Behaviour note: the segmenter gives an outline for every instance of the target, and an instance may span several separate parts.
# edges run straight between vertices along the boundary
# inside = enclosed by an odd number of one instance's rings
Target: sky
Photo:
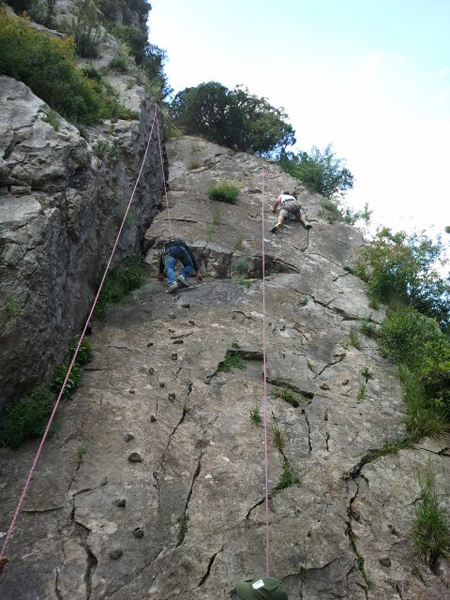
[[[242,83],[250,93],[265,98],[276,108],[283,108],[296,134],[297,143],[293,150],[310,150],[314,145],[322,151],[330,143],[337,158],[343,159],[355,178],[354,187],[345,197],[352,210],[361,210],[366,203],[372,212],[372,228],[380,225],[410,233],[423,230],[432,237],[442,232],[444,242],[450,242],[450,236],[443,231],[450,223],[449,178],[450,168],[450,0],[245,0],[152,0],[149,21],[150,41],[166,51],[165,73],[174,92],[215,80],[230,89]]]

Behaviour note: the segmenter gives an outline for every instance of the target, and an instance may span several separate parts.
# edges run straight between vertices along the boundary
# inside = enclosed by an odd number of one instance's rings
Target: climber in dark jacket
[[[170,294],[176,290],[179,286],[184,287],[188,287],[187,278],[193,269],[194,270],[197,281],[201,282],[202,278],[194,256],[185,242],[179,238],[171,238],[164,244],[159,263],[159,273],[158,280],[164,281],[164,270],[166,270],[169,286],[166,292]],[[175,267],[178,260],[183,264],[183,268],[178,277],[175,272]]]

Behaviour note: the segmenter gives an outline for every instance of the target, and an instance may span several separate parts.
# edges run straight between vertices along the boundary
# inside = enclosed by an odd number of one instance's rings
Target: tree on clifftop
[[[246,88],[239,86],[230,90],[218,82],[201,83],[196,88],[187,88],[177,94],[171,103],[170,112],[175,124],[187,134],[204,136],[206,139],[231,148],[265,156],[280,153],[287,147],[295,143],[294,132],[291,125],[284,121],[288,116],[280,109],[274,108],[267,100],[250,94]]]
[[[336,157],[329,144],[322,153],[315,145],[309,154],[305,151],[301,151],[296,154],[290,152],[281,155],[279,162],[283,169],[292,176],[300,180],[307,187],[309,191],[318,193],[328,198],[342,196],[345,192],[353,187],[353,175],[347,167],[343,166],[343,160]]]

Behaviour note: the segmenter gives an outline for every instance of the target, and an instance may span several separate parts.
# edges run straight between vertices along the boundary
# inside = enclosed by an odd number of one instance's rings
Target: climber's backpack
[[[166,253],[169,248],[173,246],[181,246],[182,248],[186,248],[186,243],[180,238],[172,238],[165,242],[165,243],[163,247],[163,253]]]

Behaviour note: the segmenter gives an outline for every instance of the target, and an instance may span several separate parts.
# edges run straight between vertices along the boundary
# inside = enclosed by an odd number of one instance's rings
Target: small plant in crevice
[[[269,496],[271,498],[275,495],[282,490],[287,488],[293,485],[300,483],[300,479],[295,476],[292,466],[289,462],[287,458],[284,458],[283,463],[283,470],[278,485],[271,490]]]
[[[299,407],[303,400],[303,397],[299,394],[287,388],[276,387],[271,391],[274,396],[283,400],[295,408]]]
[[[236,260],[233,266],[234,270],[238,276],[240,276],[244,277],[248,275],[250,268],[249,261],[245,258],[238,258],[240,259]]]
[[[361,383],[357,394],[357,401],[360,402],[365,398],[366,394],[366,385],[365,383]]]
[[[183,403],[182,408],[183,416],[187,415],[191,409],[190,405],[189,407],[189,402],[188,397],[186,397]]]
[[[355,348],[359,350],[360,348],[361,350],[361,342],[357,332],[355,328],[351,328],[350,330],[349,337],[350,344]]]
[[[370,367],[365,366],[364,368],[360,370],[360,373],[364,378],[366,382],[366,383],[371,379],[373,378],[373,375],[369,368]]]
[[[303,584],[306,582],[308,570],[307,569],[305,566],[301,566],[298,575],[301,582]]]
[[[242,234],[237,234],[237,235],[234,242],[234,249],[239,251],[242,249],[243,243],[243,238]]]
[[[65,381],[64,395],[69,395],[75,391],[79,387],[81,371],[81,366],[75,363],[70,373],[67,378],[69,365],[63,362],[58,368],[56,374],[51,383],[51,389],[58,394]]]
[[[250,414],[250,418],[251,422],[255,425],[260,425],[262,422],[262,417],[261,417],[259,405],[256,405],[251,409]]]
[[[231,343],[231,347],[234,349],[239,349],[240,347],[240,346],[239,342],[237,338],[234,338]]]
[[[281,452],[282,452],[285,446],[286,441],[286,437],[284,433],[276,426],[274,426],[273,429],[273,442],[276,448]]]
[[[9,295],[6,299],[4,306],[0,313],[1,320],[7,320],[10,318],[16,317],[20,315],[23,309],[21,305],[14,295]]]
[[[84,337],[83,340],[79,346],[77,355],[76,359],[76,363],[80,366],[88,364],[92,359],[92,346],[90,342]],[[69,346],[70,358],[72,358],[75,352],[79,342],[79,336],[76,336],[72,341]]]
[[[96,157],[100,159],[102,159],[106,157],[110,150],[110,145],[107,141],[103,140],[99,140],[95,145],[93,148],[93,152]]]
[[[188,171],[189,170],[193,170],[197,169],[201,166],[200,163],[198,159],[192,158],[189,162],[187,166]]]
[[[128,72],[130,68],[130,64],[129,59],[125,54],[120,54],[114,57],[113,57],[108,67],[112,70],[123,74]]]
[[[59,131],[59,119],[58,114],[55,110],[51,109],[48,114],[44,117],[41,120],[45,122],[52,126],[55,131]]]
[[[77,456],[78,466],[80,466],[82,462],[83,458],[87,451],[87,447],[83,444],[77,447],[77,453],[76,451]]]
[[[378,332],[376,324],[372,320],[370,317],[366,317],[368,318],[363,318],[361,321],[360,331],[365,335],[370,338],[376,340],[378,337]]]
[[[415,519],[412,531],[412,535],[415,547],[418,554],[422,560],[427,561],[431,571],[437,576],[441,570],[439,566],[441,559],[450,556],[450,521],[449,516],[440,505],[435,488],[435,475],[430,463],[421,482],[421,493],[416,509]]]
[[[193,170],[199,168],[201,165],[200,159],[199,159],[198,155],[201,151],[200,146],[199,148],[197,144],[193,144],[191,148],[191,154],[190,159],[187,165],[187,169],[189,170]]]
[[[186,512],[186,510],[178,519],[177,521],[179,526],[179,532],[178,537],[177,546],[180,546],[183,542],[187,534],[188,530],[188,522],[189,518]]]
[[[367,464],[375,461],[384,456],[392,454],[396,454],[400,450],[406,448],[411,447],[412,442],[409,436],[403,436],[394,440],[386,442],[382,447],[377,450],[369,452],[361,459],[360,464],[361,467]]]
[[[220,210],[218,209],[214,209],[212,215],[212,222],[214,225],[218,225],[222,224],[222,215]]]
[[[310,362],[312,361],[307,360],[307,366],[311,372],[315,374],[316,370],[314,363]]]
[[[80,136],[88,142],[89,142],[89,135],[87,131],[83,126],[79,125],[78,124],[78,129]]]
[[[132,228],[136,224],[137,220],[137,214],[134,205],[130,206],[124,223],[124,227],[128,228]],[[123,220],[125,215],[125,211],[119,211],[115,215],[119,224],[121,224]]]
[[[218,371],[223,372],[229,372],[235,369],[246,369],[245,365],[241,355],[236,351],[232,351],[228,350],[225,357],[224,361],[219,364]]]
[[[252,285],[252,280],[248,279],[247,280],[244,276],[240,275],[234,280],[240,285],[242,285],[248,288]]]
[[[347,533],[349,537],[350,543],[354,552],[359,570],[365,582],[367,589],[368,590],[372,589],[373,585],[372,581],[369,578],[365,570],[365,563],[364,559],[358,551],[356,544],[356,537],[354,533],[350,523],[349,522],[347,529]]]
[[[429,585],[428,584],[428,583],[424,577],[420,569],[417,565],[415,565],[412,570],[412,574],[425,586]]]

